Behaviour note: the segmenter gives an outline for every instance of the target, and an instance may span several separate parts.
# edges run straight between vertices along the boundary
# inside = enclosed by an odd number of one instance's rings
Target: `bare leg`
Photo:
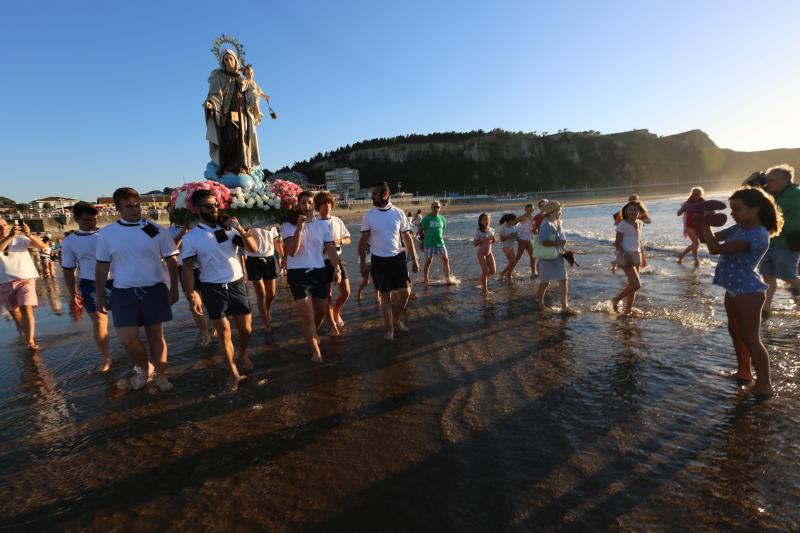
[[[426,257],[423,269],[423,275],[424,283],[427,284],[429,283],[429,272],[432,262],[432,257]]]
[[[140,389],[146,385],[149,376],[151,372],[151,368],[144,345],[141,341],[139,335],[139,327],[116,327],[117,337],[134,366],[141,369],[141,374],[133,377],[132,384],[132,388],[136,390]]]
[[[344,322],[341,316],[341,309],[349,298],[351,293],[350,284],[348,279],[343,279],[338,286],[338,292],[334,307],[334,315],[337,327],[341,327],[344,326]]]
[[[561,312],[566,314],[573,315],[577,314],[577,311],[573,309],[569,306],[568,299],[568,278],[559,281],[559,289],[561,300]]]
[[[771,396],[773,392],[771,381],[769,355],[760,338],[761,313],[766,295],[759,293],[751,293],[737,296],[733,298],[733,306],[736,312],[740,335],[750,354],[756,373],[756,382],[750,391],[757,396]]]
[[[537,299],[540,309],[545,310],[549,310],[549,307],[545,305],[544,299],[547,289],[549,285],[549,282],[540,282],[537,289]]]
[[[406,332],[408,329],[401,320],[401,315],[406,307],[409,300],[411,290],[409,287],[404,289],[399,289],[392,292],[392,317],[394,321],[394,330],[399,331]]]
[[[212,320],[212,323],[217,333],[222,353],[225,358],[230,374],[227,387],[231,390],[236,390],[241,377],[236,366],[234,358],[234,350],[232,342],[232,337],[230,325],[228,318],[224,316],[220,319]]]
[[[15,323],[18,332],[21,336],[25,335],[23,322],[22,313],[19,307],[15,307],[9,311]]]
[[[317,335],[317,323],[314,317],[314,309],[310,295],[306,297],[294,300],[296,310],[301,320],[301,324],[304,335],[311,349],[312,353],[311,361],[315,362],[324,362],[321,354],[319,337]],[[320,300],[324,304],[326,300]]]
[[[611,300],[612,306],[615,312],[618,312],[618,305],[620,301],[639,290],[641,286],[639,275],[635,267],[630,266],[626,266],[622,268],[628,279],[628,283],[624,289]],[[630,309],[626,309],[626,314],[630,312]]]
[[[444,275],[445,275],[445,279],[448,284],[452,284],[450,267],[449,258],[446,253],[441,256]]]
[[[514,256],[508,248],[504,247],[502,250],[508,262],[506,267],[500,274],[500,279],[507,275],[509,284],[512,281],[513,271],[516,265],[516,261]]]
[[[383,338],[390,341],[394,340],[394,320],[392,314],[392,296],[391,292],[381,293],[380,304],[381,310],[387,330]]]
[[[483,256],[478,253],[477,260],[479,265],[481,269],[481,287],[483,295],[486,296],[488,293],[488,286],[489,268],[487,264],[487,260],[489,256]]]
[[[247,314],[245,315],[234,315],[234,319],[238,334],[238,339],[237,343],[238,347],[238,354],[244,369],[248,371],[252,370],[254,367],[252,362],[247,353],[250,339],[252,335],[252,314]]]
[[[738,317],[735,306],[734,297],[726,292],[725,299],[725,307],[728,318],[728,330],[732,340],[737,359],[737,372],[732,376],[744,381],[752,381],[753,377],[751,365],[751,357],[746,345],[741,337],[740,328],[738,324]]]
[[[167,363],[167,346],[163,332],[163,323],[144,326],[144,328],[150,350],[150,357],[155,368],[155,380],[159,389],[163,391],[171,389],[172,385],[167,379],[166,375]]]
[[[35,349],[39,347],[35,340],[35,319],[33,306],[26,305],[21,307],[22,313],[22,318],[23,330],[25,334],[26,342],[30,348]]]
[[[105,361],[96,369],[100,372],[106,372],[110,369],[112,362],[110,354],[110,338],[108,332],[108,318],[107,314],[94,312],[96,313],[88,313],[92,321],[94,339],[97,346]]]

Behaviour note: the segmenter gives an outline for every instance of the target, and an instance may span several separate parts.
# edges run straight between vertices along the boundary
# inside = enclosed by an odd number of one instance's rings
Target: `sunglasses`
[[[431,207],[433,208],[431,209],[440,209],[441,206],[435,205]]]
[[[219,204],[217,203],[212,203],[208,204],[200,204],[199,207],[205,209],[215,209],[219,207]]]

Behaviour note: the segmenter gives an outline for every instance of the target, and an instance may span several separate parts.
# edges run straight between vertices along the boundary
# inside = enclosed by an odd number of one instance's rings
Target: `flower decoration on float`
[[[211,180],[187,183],[173,190],[170,199],[169,209],[171,222],[178,224],[191,224],[196,221],[197,209],[190,203],[192,192],[201,189],[211,190],[221,208],[249,225],[257,225],[270,224],[283,221],[288,213],[296,208],[302,188],[293,182],[278,179],[271,183],[267,181],[258,182],[251,186],[229,188],[221,183]]]
[[[182,225],[191,223],[195,220],[197,213],[196,207],[191,204],[191,197],[194,192],[198,190],[210,190],[217,201],[221,209],[228,208],[232,199],[232,193],[226,186],[218,182],[209,180],[186,183],[172,190],[168,207],[171,222]]]

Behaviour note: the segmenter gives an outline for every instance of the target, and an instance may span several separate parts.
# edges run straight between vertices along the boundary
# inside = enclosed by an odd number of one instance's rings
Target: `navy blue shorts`
[[[251,313],[243,278],[226,284],[209,283],[201,282],[199,289],[202,301],[206,308],[210,319],[217,320],[226,315],[246,315]]]
[[[330,284],[327,280],[326,268],[312,269],[287,269],[287,280],[293,300],[302,299],[309,296],[319,299],[328,299],[330,291]]]
[[[169,292],[165,283],[160,283],[152,286],[120,289],[115,287],[112,291],[111,296],[113,322],[115,327],[135,327],[153,325],[173,320],[169,299]]]
[[[88,313],[93,313],[97,312],[96,301],[96,286],[94,280],[84,279],[80,279],[79,284],[79,289],[83,302],[85,308]],[[105,305],[107,309],[111,309],[111,292],[113,288],[113,280],[107,280],[105,288]]]

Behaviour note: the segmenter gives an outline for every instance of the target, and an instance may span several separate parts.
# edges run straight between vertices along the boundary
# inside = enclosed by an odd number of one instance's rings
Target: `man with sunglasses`
[[[435,256],[441,258],[444,273],[447,284],[453,284],[450,273],[450,267],[448,255],[443,236],[446,225],[445,217],[441,213],[441,205],[438,201],[434,201],[431,206],[431,212],[423,218],[420,224],[420,228],[424,234],[423,242],[425,257],[426,257],[423,269],[423,277],[425,285],[429,283],[429,273],[432,261]]]
[[[218,201],[209,190],[196,190],[189,201],[197,208],[198,224],[184,236],[182,243],[182,279],[189,302],[195,314],[202,315],[204,303],[215,329],[230,372],[228,390],[236,391],[241,377],[235,364],[231,330],[227,315],[233,315],[238,333],[238,353],[244,369],[248,371],[253,370],[253,364],[247,353],[251,332],[251,312],[244,282],[242,264],[239,253],[241,246],[252,253],[258,250],[258,243],[239,223],[235,218],[229,218],[223,226],[220,222],[220,214]],[[200,295],[196,292],[193,272],[195,264],[200,268]]]
[[[74,307],[84,306],[92,321],[94,340],[104,359],[104,363],[96,369],[100,372],[107,372],[113,363],[110,355],[107,313],[99,313],[96,304],[95,273],[98,227],[97,229],[98,210],[89,203],[81,201],[73,205],[72,212],[79,229],[70,233],[64,240],[62,246],[62,266],[65,283],[71,297],[71,302]],[[105,290],[109,292],[113,286],[113,276],[110,272]],[[79,280],[76,287],[76,269],[78,270]]]
[[[97,232],[97,243],[95,275],[95,295],[97,312],[105,314],[105,290],[112,260],[114,264],[114,284],[110,297],[113,322],[120,342],[135,366],[135,373],[129,384],[132,389],[140,390],[152,379],[151,369],[155,369],[155,383],[159,390],[166,391],[173,387],[166,377],[167,359],[167,346],[163,332],[163,323],[172,320],[171,306],[178,301],[177,247],[166,229],[142,217],[139,193],[135,189],[124,187],[114,191],[113,198],[120,219]],[[151,366],[145,348],[139,337],[140,328],[144,328],[150,351]]]
[[[40,250],[46,249],[46,244],[37,236],[31,233],[30,228],[20,220],[19,225],[13,223],[9,225],[5,219],[0,218],[0,302],[10,312],[20,334],[24,336],[26,343],[30,349],[35,350],[39,348],[35,340],[35,319],[33,309],[38,306],[35,281],[39,276],[28,249],[34,247]]]

